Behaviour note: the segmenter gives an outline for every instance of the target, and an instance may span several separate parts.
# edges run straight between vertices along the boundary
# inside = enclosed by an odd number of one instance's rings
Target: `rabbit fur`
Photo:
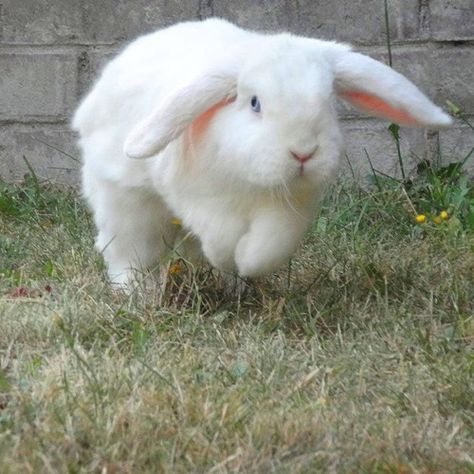
[[[107,65],[96,83],[80,105],[73,119],[73,128],[79,132],[83,157],[82,184],[83,193],[93,211],[98,234],[95,245],[104,255],[112,282],[123,285],[133,281],[135,269],[145,269],[165,260],[174,247],[198,259],[201,254],[215,267],[247,277],[264,275],[278,268],[294,253],[313,218],[319,201],[338,170],[342,139],[335,108],[335,98],[340,97],[363,111],[404,125],[437,128],[449,125],[452,120],[403,76],[379,62],[353,51],[347,45],[287,34],[262,34],[244,30],[220,18],[199,22],[186,22],[140,37]]]

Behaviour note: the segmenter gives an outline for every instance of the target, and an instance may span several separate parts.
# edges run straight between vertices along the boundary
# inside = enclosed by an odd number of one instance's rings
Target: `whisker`
[[[292,201],[293,196],[291,191],[286,182],[282,179],[281,182],[283,189],[282,198],[283,196],[284,200],[288,206],[295,214],[296,215],[304,219],[307,219],[307,216],[303,215],[294,205]]]

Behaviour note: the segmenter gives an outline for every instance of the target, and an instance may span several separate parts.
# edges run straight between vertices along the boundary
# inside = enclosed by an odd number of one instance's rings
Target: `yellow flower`
[[[439,216],[442,220],[447,220],[449,217],[449,215],[447,211],[443,210],[443,212],[442,210]]]
[[[440,216],[434,216],[433,218],[433,222],[438,225],[441,224],[442,220]]]
[[[425,222],[426,220],[426,216],[423,214],[417,214],[415,219],[417,223],[421,223],[420,224]]]
[[[177,275],[181,273],[182,269],[181,270],[181,266],[179,263],[175,263],[171,265],[170,266],[168,271],[170,275]]]

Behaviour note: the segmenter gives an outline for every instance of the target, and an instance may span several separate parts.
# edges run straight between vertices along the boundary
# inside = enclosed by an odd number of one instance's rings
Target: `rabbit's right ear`
[[[235,96],[238,73],[238,66],[237,64],[217,67],[196,77],[177,89],[167,97],[153,110],[151,114],[133,128],[125,140],[124,149],[125,154],[131,158],[147,158],[159,152],[168,144],[175,139],[201,114],[215,105]]]

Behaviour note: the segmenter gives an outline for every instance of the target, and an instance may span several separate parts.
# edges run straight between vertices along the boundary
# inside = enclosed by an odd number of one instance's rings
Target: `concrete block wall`
[[[226,18],[244,27],[268,31],[287,31],[314,37],[351,42],[359,50],[383,61],[387,61],[384,0],[80,0],[0,0],[0,176],[9,180],[20,179],[26,169],[24,157],[34,167],[38,175],[59,182],[77,182],[80,163],[74,135],[69,128],[71,114],[102,66],[122,45],[141,34],[179,21],[217,16]],[[448,99],[459,104],[473,122],[474,110],[474,0],[388,0],[394,67],[411,79],[441,106]],[[360,116],[348,108],[340,106],[346,137],[347,154],[354,168],[364,174],[367,170],[366,150],[378,168],[385,172],[398,173],[395,148],[384,122]],[[412,166],[421,158],[429,158],[439,146],[446,161],[462,158],[474,145],[474,134],[458,120],[453,128],[438,134],[421,130],[402,130],[402,151]]]

